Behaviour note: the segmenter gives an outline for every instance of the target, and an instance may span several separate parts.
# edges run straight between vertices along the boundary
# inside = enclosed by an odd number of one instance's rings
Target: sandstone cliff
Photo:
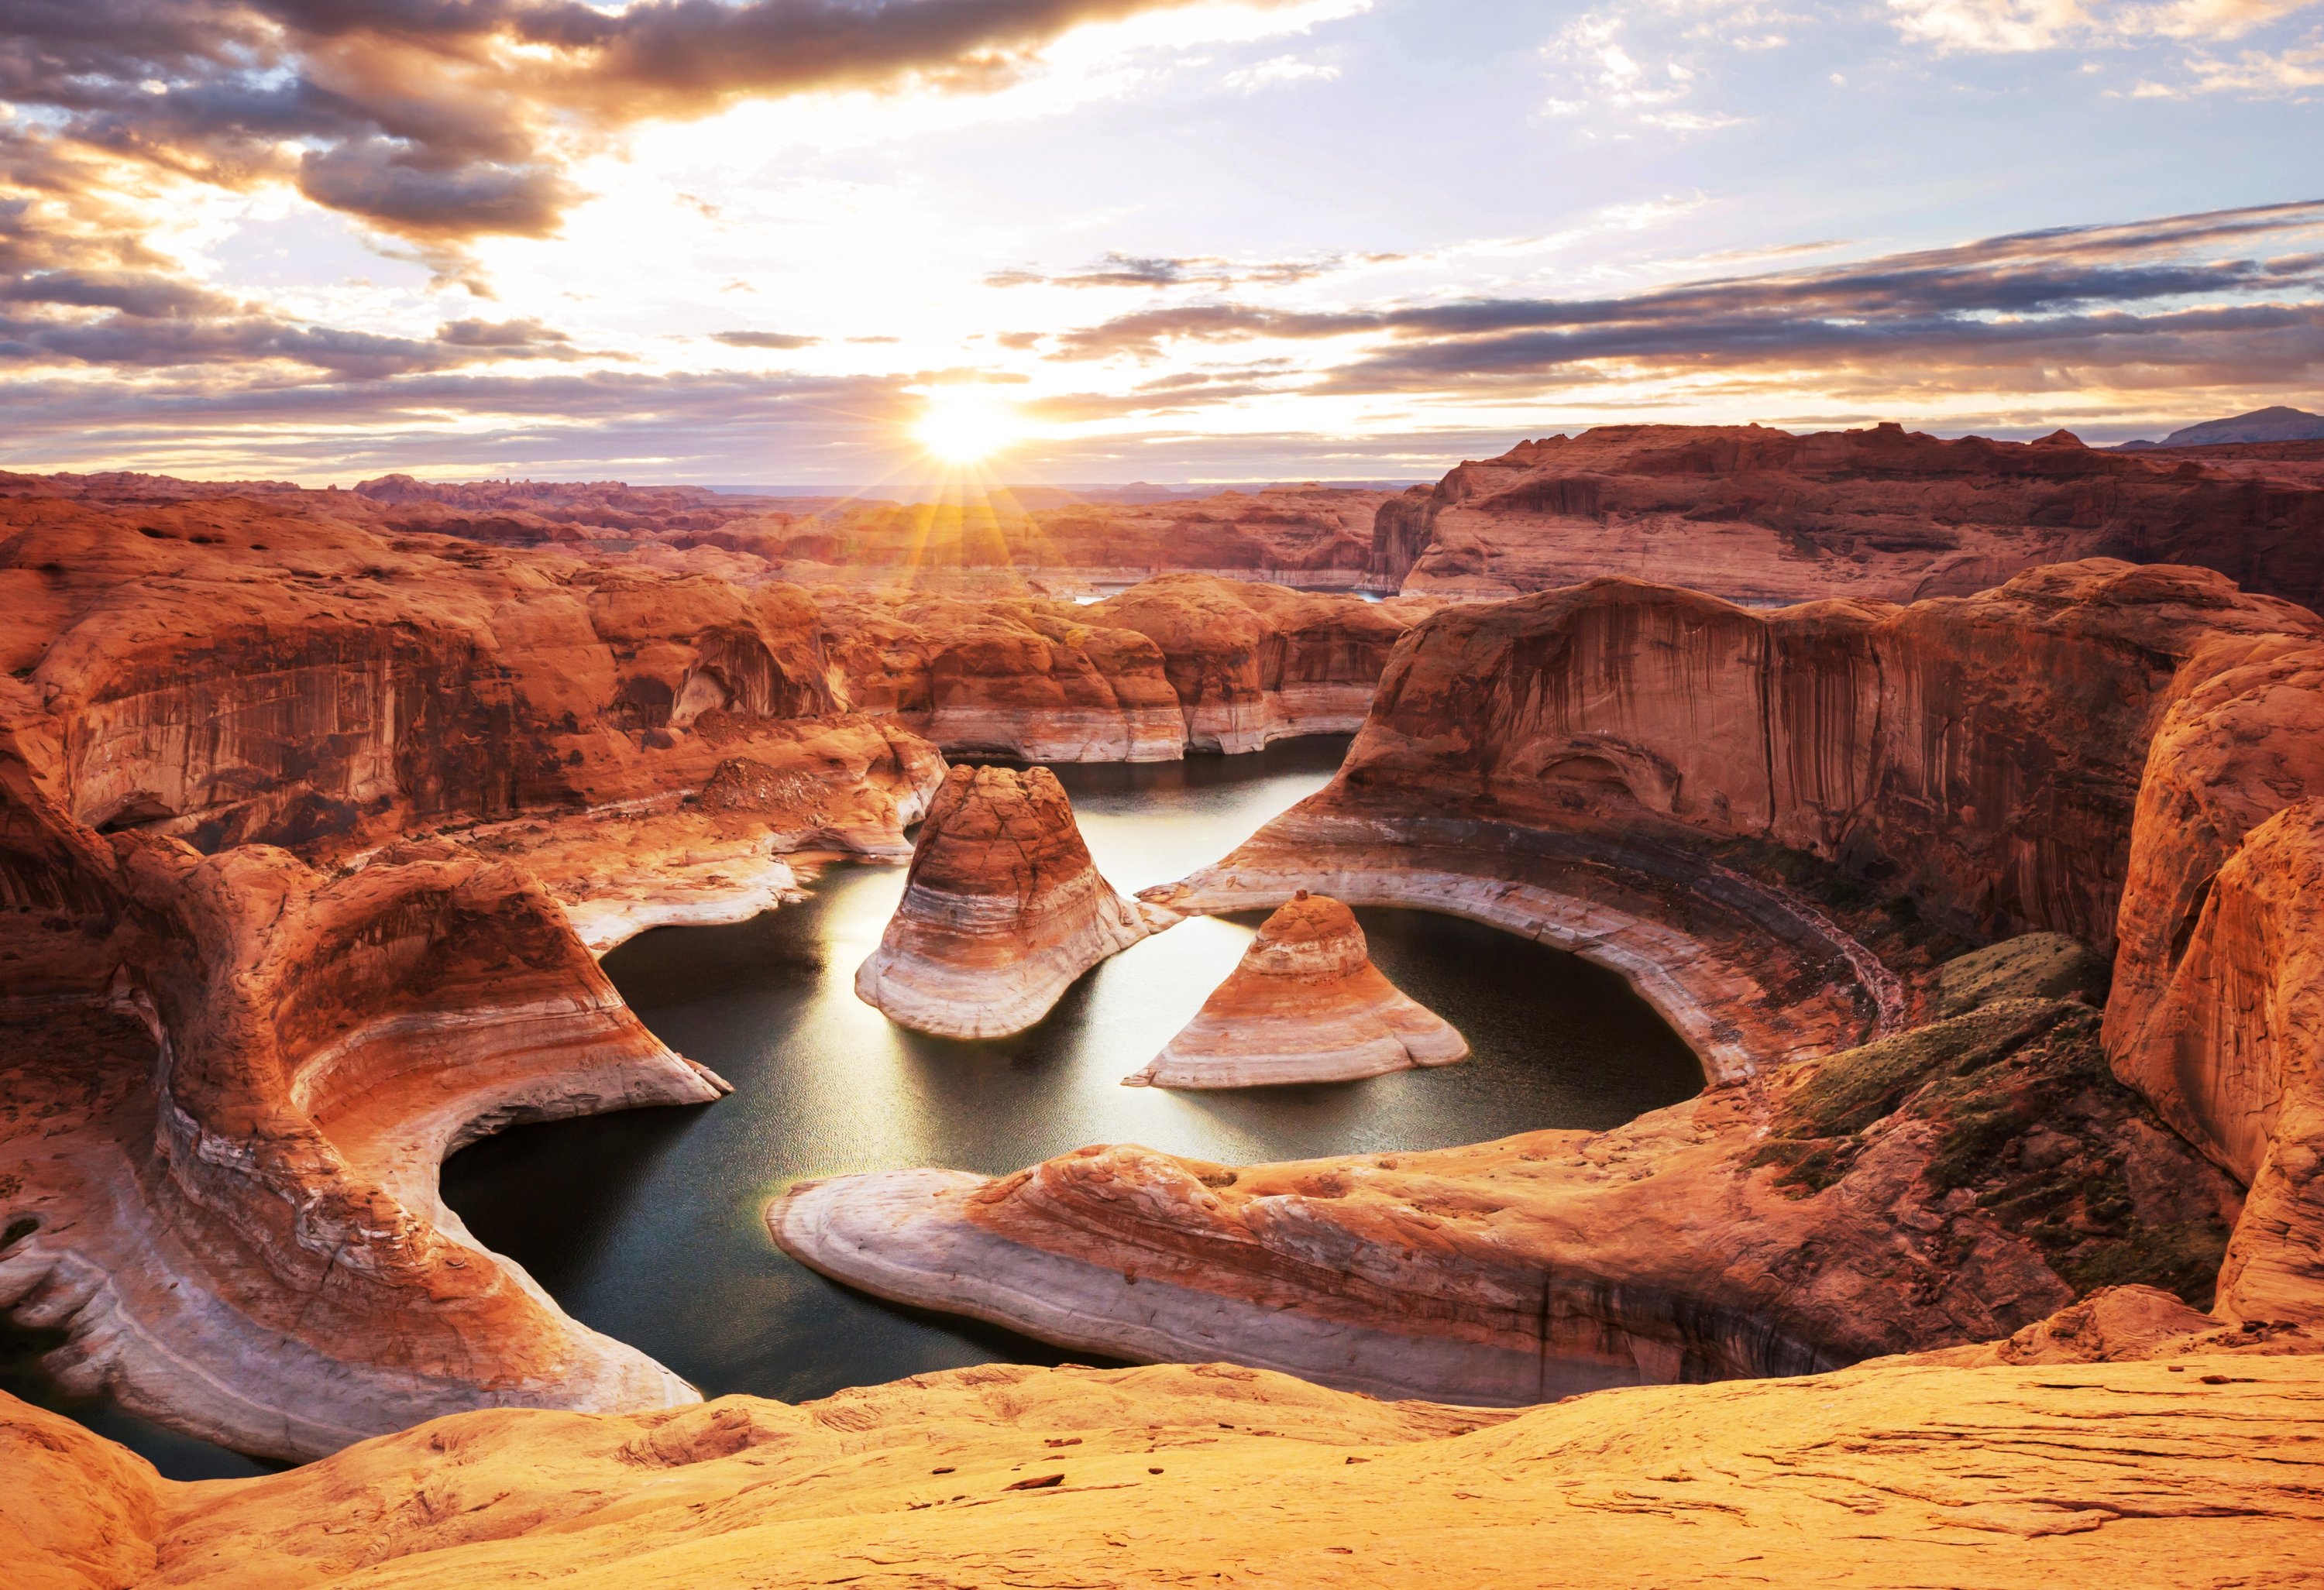
[[[878,946],[856,975],[857,996],[904,1026],[951,1038],[996,1037],[1023,1030],[1043,1019],[1071,983],[1094,965],[1174,919],[1117,895],[1098,872],[1082,839],[1065,791],[1049,770],[963,766],[949,772],[920,830],[902,898]]]
[[[1615,575],[1685,587],[1753,604],[1844,597],[1904,601],[1980,591],[2032,566],[2098,556],[2210,567],[2252,592],[2324,604],[2324,488],[2297,470],[2232,467],[2209,456],[2091,451],[2063,432],[2033,444],[1938,439],[1885,424],[1869,430],[1799,436],[1759,427],[1613,426],[1521,444],[1499,458],[1461,464],[1436,484],[1386,501],[1376,520],[1371,572],[1384,585],[1471,597],[1500,597]]]
[[[572,1322],[521,1273],[475,1245],[436,1196],[436,1165],[465,1140],[515,1120],[717,1097],[723,1085],[653,1039],[622,1006],[588,953],[645,924],[752,914],[796,884],[783,856],[803,846],[895,855],[943,769],[936,749],[894,726],[835,712],[816,608],[798,592],[379,531],[370,507],[327,493],[166,493],[10,495],[0,509],[0,1217],[13,1235],[0,1266],[0,1300],[19,1320],[67,1333],[51,1365],[72,1387],[109,1387],[130,1409],[253,1452],[301,1457],[455,1408],[510,1403],[613,1409],[692,1400],[693,1390],[641,1355]]]
[[[1360,925],[1342,902],[1302,890],[1269,916],[1230,977],[1215,989],[1194,1016],[1130,1082],[1171,1088],[1210,1089],[1355,1080],[1397,1070],[1452,1063],[1467,1056],[1469,1046],[1451,1025],[1397,988],[1372,963]]]
[[[1377,603],[1196,574],[1154,577],[1108,601],[1084,606],[1031,598],[964,599],[922,593],[824,588],[816,592],[837,693],[930,738],[948,751],[1002,754],[1038,761],[1173,760],[1191,750],[1242,752],[1289,735],[1351,732],[1360,724],[1394,642],[1437,603],[1411,600]]]
[[[1088,610],[1095,620],[1143,635],[1159,649],[1167,678],[1181,708],[1188,748],[1232,753],[1256,749],[1274,739],[1298,734],[1352,732],[1362,721],[1394,644],[1435,604],[1412,601],[1370,604],[1349,597],[1309,595],[1276,586],[1180,574],[1156,577]]]
[[[2319,620],[2201,571],[2098,561],[2030,571],[1995,593],[1913,605],[1827,603],[1757,615],[1702,597],[1614,581],[1435,617],[1399,648],[1339,778],[1219,865],[1154,896],[1177,912],[1250,908],[1313,882],[1346,898],[1452,909],[1563,944],[1622,970],[1698,1045],[1714,1089],[1606,1135],[1542,1134],[1467,1150],[1240,1168],[1193,1164],[1131,1147],[1087,1149],[1004,1180],[905,1172],[802,1185],[770,1212],[779,1241],[808,1262],[875,1291],[989,1318],[1084,1349],[1162,1359],[1227,1356],[1384,1393],[1517,1401],[1609,1382],[1781,1373],[2008,1333],[2098,1284],[2151,1281],[2241,1319],[2305,1319],[2324,1300],[2310,1185],[2316,1155],[2307,750],[2324,701],[2309,679]],[[2123,933],[2106,1048],[2080,974],[2052,937],[1950,978],[1886,948],[1911,924],[1950,924],[1971,938],[2031,929],[2111,947]]]

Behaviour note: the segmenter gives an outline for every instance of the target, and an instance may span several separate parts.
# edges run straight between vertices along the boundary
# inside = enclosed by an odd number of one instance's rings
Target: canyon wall
[[[1761,840],[1831,860],[1979,938],[2049,928],[2109,948],[2148,738],[2179,668],[2201,645],[2240,637],[2324,637],[2324,623],[2291,603],[2245,594],[2209,572],[2093,561],[2031,570],[1995,591],[1909,606],[1831,602],[1761,613],[1693,593],[1613,580],[1442,615],[1397,656],[1327,805],[1397,806],[1439,813],[1456,808],[1531,827],[1652,826],[1657,818],[1686,832]]]
[[[592,957],[648,926],[743,919],[798,893],[800,854],[900,859],[945,773],[938,745],[1064,758],[1146,759],[1355,725],[1394,639],[1423,612],[1191,576],[1137,596],[1127,617],[1022,594],[982,602],[782,583],[755,556],[670,544],[734,505],[696,494],[603,487],[440,495],[190,488],[149,476],[0,480],[0,1230],[31,1222],[0,1258],[0,1299],[19,1319],[66,1333],[50,1365],[70,1384],[244,1450],[301,1457],[457,1407],[517,1402],[585,1408],[653,1406],[694,1393],[651,1361],[573,1322],[520,1271],[477,1246],[436,1193],[437,1166],[463,1142],[515,1120],[717,1097],[723,1085],[651,1038],[621,1004]],[[533,515],[569,534],[435,534],[421,525],[482,513]],[[1148,914],[1102,891],[1121,933],[1146,932]]]
[[[476,1245],[436,1194],[437,1166],[464,1141],[512,1122],[636,1105],[705,1103],[724,1085],[654,1039],[624,1007],[589,952],[652,922],[751,914],[797,885],[783,856],[806,845],[896,856],[944,769],[936,749],[894,726],[836,711],[816,606],[797,590],[382,533],[318,493],[143,497],[124,506],[38,493],[0,500],[0,1300],[19,1321],[65,1334],[47,1362],[67,1384],[246,1451],[298,1458],[457,1408],[506,1403],[613,1409],[691,1401],[696,1393],[652,1361],[572,1321],[520,1271]]]
[[[779,1241],[810,1264],[881,1294],[970,1313],[1084,1350],[1166,1360],[1225,1356],[1379,1393],[1517,1402],[1609,1383],[1784,1373],[2006,1334],[2108,1282],[2157,1283],[2233,1319],[2305,1319],[2324,1305],[2316,1246],[2308,804],[2319,620],[2208,571],[2098,560],[2030,570],[1994,592],[1912,605],[1829,602],[1759,614],[1696,594],[1612,581],[1437,615],[1401,644],[1338,778],[1219,864],[1150,896],[1178,912],[1250,909],[1313,887],[1349,899],[1456,911],[1558,943],[1625,971],[1702,1053],[1712,1090],[1607,1134],[1536,1133],[1472,1149],[1250,1167],[1204,1165],[1131,1147],[1089,1148],[1005,1179],[902,1172],[800,1185],[769,1211]],[[1948,986],[1924,947],[1950,924],[1957,943],[2037,929],[2113,949],[2121,956],[2107,1017],[2054,997],[2054,939]]]
[[[1460,464],[1433,488],[1416,488],[1385,502],[1376,518],[1371,572],[1383,587],[1493,599],[1618,574],[1757,604],[1853,596],[1901,602],[1985,590],[2031,566],[2099,556],[2209,567],[2252,592],[2324,606],[2324,485],[2301,460],[2214,456],[2215,448],[2158,454],[2091,451],[2063,431],[2035,444],[1937,439],[1885,424],[1869,430],[1795,435],[1760,427],[1613,426],[1521,444],[1499,458]]]
[[[835,690],[862,707],[890,715],[951,751],[1002,754],[1047,762],[1176,759],[1189,750],[1245,752],[1287,735],[1351,732],[1360,724],[1395,640],[1438,604],[1423,599],[1370,603],[1351,596],[1304,594],[1270,584],[1185,574],[1157,576],[1107,601],[1081,605],[1032,598],[964,599],[920,593],[817,588]]]

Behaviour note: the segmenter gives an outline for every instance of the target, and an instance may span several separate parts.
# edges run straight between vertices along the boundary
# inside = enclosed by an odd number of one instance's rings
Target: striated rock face
[[[856,975],[857,996],[903,1025],[941,1036],[980,1039],[1016,1033],[1040,1021],[1074,980],[1094,965],[1174,919],[1117,895],[1099,874],[1080,835],[1065,790],[1049,770],[958,766],[946,776],[918,838],[904,896],[874,951]]]
[[[1214,1166],[1131,1146],[1086,1148],[1003,1179],[935,1171],[879,1172],[798,1185],[768,1211],[777,1241],[806,1264],[879,1295],[992,1320],[1072,1348],[1150,1361],[1228,1358],[1378,1395],[1518,1405],[1611,1385],[1808,1373],[1875,1356],[2006,1336],[2101,1285],[2141,1281],[2206,1301],[2238,1203],[2233,1187],[2108,1073],[2093,1010],[2067,1001],[2004,1000],[1941,1024],[1726,1087],[1606,1133],[1538,1132],[1470,1148],[1247,1167]]]
[[[1612,580],[1438,616],[1389,667],[1376,708],[1324,806],[1474,812],[1535,827],[1655,832],[1659,818],[1689,833],[1748,837],[1840,862],[1959,929],[1984,937],[2047,928],[2108,951],[2148,739],[2181,667],[2203,647],[2275,636],[2324,638],[2324,624],[2303,608],[2245,593],[2207,571],[2096,560],[2031,570],[1995,591],[1899,607],[1824,602],[1763,614],[1692,593]]]
[[[1435,604],[1425,602],[1366,603],[1348,597],[1310,595],[1277,586],[1181,574],[1159,576],[1086,611],[1100,621],[1147,636],[1164,656],[1166,674],[1181,707],[1187,748],[1231,753],[1257,749],[1273,739],[1299,734],[1351,732],[1361,724],[1394,644]]]
[[[1183,756],[1186,734],[1161,650],[1141,635],[1091,620],[1090,609],[1032,599],[981,601],[890,592],[824,590],[818,593],[835,672],[849,699],[930,738],[949,751],[1005,755],[1039,761],[1172,761]]]
[[[1638,1586],[1740,1579],[1879,1586],[1922,1583],[2042,1587],[2094,1576],[2157,1585],[2297,1582],[2309,1573],[2319,1521],[2310,1433],[2324,1367],[2310,1356],[2257,1356],[2236,1341],[2146,1330],[2135,1360],[2078,1356],[2101,1331],[2085,1318],[2020,1360],[1967,1365],[1907,1360],[1800,1380],[1626,1390],[1508,1416],[1412,1402],[1384,1404],[1230,1365],[1105,1371],[982,1366],[792,1406],[739,1396],[683,1411],[612,1416],[475,1412],[372,1442],[288,1474],[189,1486],[159,1480],[139,1460],[56,1418],[0,1398],[0,1453],[13,1481],[0,1499],[0,1550],[23,1540],[18,1580],[43,1590],[123,1590],[141,1584],[282,1590],[360,1580],[390,1590],[500,1586],[526,1575],[650,1590],[825,1585],[839,1568],[862,1585],[1170,1582],[1231,1574],[1262,1584],[1492,1586],[1570,1583],[1581,1560],[1595,1584]]]
[[[1040,761],[1175,760],[1189,749],[1247,751],[1286,735],[1351,732],[1360,724],[1394,642],[1437,603],[1417,601],[1375,603],[1200,574],[1155,577],[1107,602],[1083,605],[1027,598],[973,601],[908,592],[822,589],[817,593],[840,692],[850,701],[922,732],[949,751],[1001,754]]]
[[[2230,1319],[2317,1319],[2324,1310],[2324,1080],[2317,1070],[2320,1014],[2319,886],[2324,883],[2324,650],[2300,636],[2216,644],[2190,664],[2149,755],[2122,906],[2115,989],[2106,1023],[2116,1074],[2153,1099],[2165,1119],[2250,1187],[2250,1205],[2221,1278],[2221,1312]]]
[[[436,1166],[460,1144],[516,1120],[717,1098],[724,1085],[654,1039],[622,1006],[589,952],[654,922],[749,915],[795,884],[784,854],[802,848],[896,855],[943,771],[935,749],[896,726],[836,712],[814,604],[798,591],[382,531],[362,501],[312,492],[168,494],[158,483],[89,483],[0,498],[0,1302],[18,1321],[66,1332],[50,1365],[71,1387],[109,1389],[134,1411],[252,1452],[300,1458],[456,1408],[515,1404],[589,1409],[664,1406],[696,1393],[648,1357],[573,1322],[518,1269],[478,1247],[436,1195]]]
[[[2209,567],[2252,592],[2324,605],[2324,489],[2297,471],[2228,469],[2211,458],[2091,451],[2063,432],[2033,444],[1938,439],[1885,424],[1870,430],[1798,436],[1758,427],[1617,426],[1521,444],[1498,459],[1462,464],[1436,484],[1386,501],[1374,522],[1373,576],[1413,592],[1499,598],[1615,574],[1695,589],[1738,602],[1776,604],[1833,597],[1904,601],[1978,592],[2036,565],[2100,556]]]
[[[1597,1136],[1543,1133],[1469,1150],[1237,1169],[1095,1147],[1001,1180],[904,1172],[800,1187],[770,1213],[779,1241],[812,1264],[882,1294],[971,1313],[1081,1348],[1140,1358],[1233,1356],[1383,1393],[1517,1402],[1610,1382],[1779,1373],[2007,1334],[2099,1285],[2153,1282],[2234,1319],[2307,1319],[2322,1305],[2311,902],[2324,895],[2318,620],[2200,571],[2098,561],[2028,571],[1997,592],[1902,608],[1837,602],[1757,615],[1699,596],[1611,582],[1436,616],[1399,648],[1339,778],[1218,865],[1153,896],[1176,912],[1249,909],[1312,881],[1342,898],[1451,909],[1553,941],[1624,970],[1697,1045],[1715,1087],[1700,1099]],[[1939,969],[1930,923],[1978,937],[2024,928],[2039,936]],[[2093,959],[2066,934],[2116,954],[2102,1047]]]
[[[1339,901],[1302,890],[1268,917],[1234,970],[1150,1064],[1127,1081],[1170,1088],[1208,1089],[1353,1080],[1417,1066],[1442,1066],[1467,1057],[1469,1045],[1451,1025],[1400,991],[1372,965],[1362,930],[1350,909]]]
[[[87,857],[63,909],[90,911],[66,930],[97,941],[78,964],[53,954],[13,991],[0,1090],[6,1110],[0,1170],[14,1239],[0,1259],[0,1299],[22,1321],[69,1333],[48,1364],[69,1388],[110,1391],[129,1409],[238,1448],[283,1457],[307,1457],[444,1411],[493,1403],[621,1409],[695,1400],[693,1391],[648,1357],[571,1321],[521,1273],[478,1248],[437,1196],[436,1168],[459,1144],[498,1126],[629,1105],[706,1102],[725,1090],[717,1079],[669,1052],[632,1017],[551,902],[521,872],[436,844],[392,852],[349,876],[330,879],[274,847],[241,847],[208,859],[170,841],[124,835]],[[26,863],[20,850],[8,870],[13,893],[65,881]]]

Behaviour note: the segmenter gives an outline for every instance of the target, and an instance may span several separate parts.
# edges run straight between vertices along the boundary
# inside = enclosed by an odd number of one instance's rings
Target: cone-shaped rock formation
[[[1303,891],[1270,915],[1232,973],[1147,1068],[1128,1082],[1194,1089],[1352,1080],[1413,1067],[1444,1065],[1467,1057],[1468,1046],[1455,1028],[1396,988],[1371,962],[1364,935],[1351,909],[1339,900]]]
[[[856,994],[904,1026],[943,1036],[973,1038],[1003,1036],[1036,1025],[1082,972],[1176,918],[1119,896],[1095,869],[1062,786],[1049,770],[962,766],[950,769],[918,836],[903,898],[874,952],[857,972]]]

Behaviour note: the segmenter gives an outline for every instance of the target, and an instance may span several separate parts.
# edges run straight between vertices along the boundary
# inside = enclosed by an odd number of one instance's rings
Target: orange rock
[[[945,1171],[880,1172],[798,1184],[768,1209],[769,1227],[788,1253],[844,1282],[912,1305],[966,1313],[1072,1349],[1147,1362],[1231,1359],[1373,1394],[1510,1406],[1620,1384],[1810,1373],[1869,1357],[2006,1337],[2103,1284],[2139,1280],[2206,1301],[2239,1203],[2232,1184],[2107,1073],[2096,1013],[2075,1002],[2019,999],[1719,1089],[1607,1132],[1538,1131],[1466,1148],[1228,1168],[1128,1145],[1086,1147],[1002,1179]]]
[[[2324,1362],[2213,1352],[2146,1361],[1960,1366],[1904,1360],[1803,1379],[1617,1390],[1516,1415],[1357,1398],[1231,1365],[1101,1371],[988,1365],[792,1406],[740,1396],[685,1411],[610,1417],[494,1411],[449,1418],[281,1475],[186,1486],[123,1471],[140,1465],[58,1420],[0,1397],[0,1449],[11,1461],[0,1516],[35,1526],[11,1580],[47,1590],[302,1590],[358,1579],[384,1590],[481,1590],[530,1576],[634,1590],[717,1590],[826,1584],[835,1574],[872,1585],[1204,1580],[1222,1574],[1281,1585],[1426,1583],[1462,1590],[1571,1585],[1582,1561],[1591,1583],[1627,1587],[1740,1580],[1827,1585],[1969,1584],[2033,1589],[2091,1576],[2144,1585],[2298,1582],[2310,1575],[2320,1512],[2307,1448]],[[1064,1458],[1048,1443],[1063,1429],[1083,1438]],[[1061,1483],[1035,1491],[1010,1487],[1062,1472]]]
[[[1165,1087],[1201,1089],[1352,1080],[1414,1067],[1445,1065],[1466,1057],[1469,1048],[1457,1030],[1400,991],[1371,962],[1363,933],[1351,911],[1335,899],[1302,891],[1270,915],[1233,971],[1151,1063],[1128,1081]]]
[[[1233,753],[1259,749],[1272,739],[1304,733],[1351,732],[1361,724],[1391,648],[1433,604],[1424,602],[1366,603],[1350,597],[1310,595],[1276,586],[1187,574],[1159,575],[1086,611],[1099,621],[1142,633],[1159,648],[1184,718],[1188,748]]]
[[[1312,880],[1342,898],[1456,911],[1570,946],[1623,970],[1698,1044],[1714,1090],[1594,1139],[1547,1135],[1449,1153],[1239,1169],[1193,1164],[1131,1147],[1092,1148],[993,1182],[943,1172],[894,1172],[801,1187],[770,1213],[779,1241],[809,1262],[885,1295],[967,1312],[1087,1350],[1157,1358],[1231,1356],[1384,1393],[1518,1401],[1601,1377],[1759,1374],[2008,1334],[2132,1265],[2231,1319],[2312,1319],[2324,1304],[2324,1222],[2315,1218],[2324,1104],[2315,1070],[2315,899],[2324,896],[2324,771],[2309,750],[2324,708],[2316,616],[2196,570],[2096,560],[2028,571],[1998,591],[1895,608],[1840,602],[1755,614],[1700,596],[1611,581],[1435,617],[1398,651],[1339,778],[1225,860],[1153,896],[1176,912],[1249,909]],[[1968,933],[2061,932],[2109,948],[2119,905],[2121,956],[2105,1047],[2082,1004],[2006,999],[1914,1030],[1943,979],[1885,963],[1861,937],[1885,914],[1846,904],[1847,873],[1819,874],[1797,852],[1817,854]]]
[[[1175,919],[1118,896],[1097,871],[1074,819],[1067,795],[1049,770],[962,766],[949,772],[919,832],[905,893],[876,950],[858,970],[855,992],[899,1025],[945,1037],[975,1038],[1007,1035],[1040,1021],[1074,980],[1099,961]]]
[[[1499,458],[1460,464],[1433,488],[1416,488],[1382,504],[1375,521],[1373,578],[1408,591],[1495,599],[1615,574],[1698,590],[1741,602],[1780,603],[1842,597],[1901,602],[1976,593],[2036,565],[2104,556],[2206,566],[2254,592],[2324,606],[2324,480],[2297,462],[2249,459],[2229,465],[2221,448],[2165,454],[2094,452],[2064,432],[2034,444],[1940,439],[1891,426],[1799,436],[1759,427],[1612,426],[1521,444]]]
[[[815,607],[802,593],[382,530],[380,508],[343,493],[172,491],[149,479],[0,496],[0,1174],[14,1236],[0,1258],[0,1307],[67,1336],[49,1362],[69,1387],[108,1388],[132,1411],[250,1451],[301,1458],[455,1408],[521,1402],[578,1408],[662,1406],[696,1394],[650,1358],[573,1322],[520,1271],[477,1247],[436,1195],[437,1164],[461,1142],[514,1120],[717,1098],[724,1085],[647,1034],[611,988],[576,928],[600,947],[655,921],[711,919],[761,909],[791,884],[786,846],[895,853],[943,770],[935,749],[899,728],[835,712]],[[787,798],[756,802],[733,776],[711,803],[690,797],[737,758],[766,769]]]

